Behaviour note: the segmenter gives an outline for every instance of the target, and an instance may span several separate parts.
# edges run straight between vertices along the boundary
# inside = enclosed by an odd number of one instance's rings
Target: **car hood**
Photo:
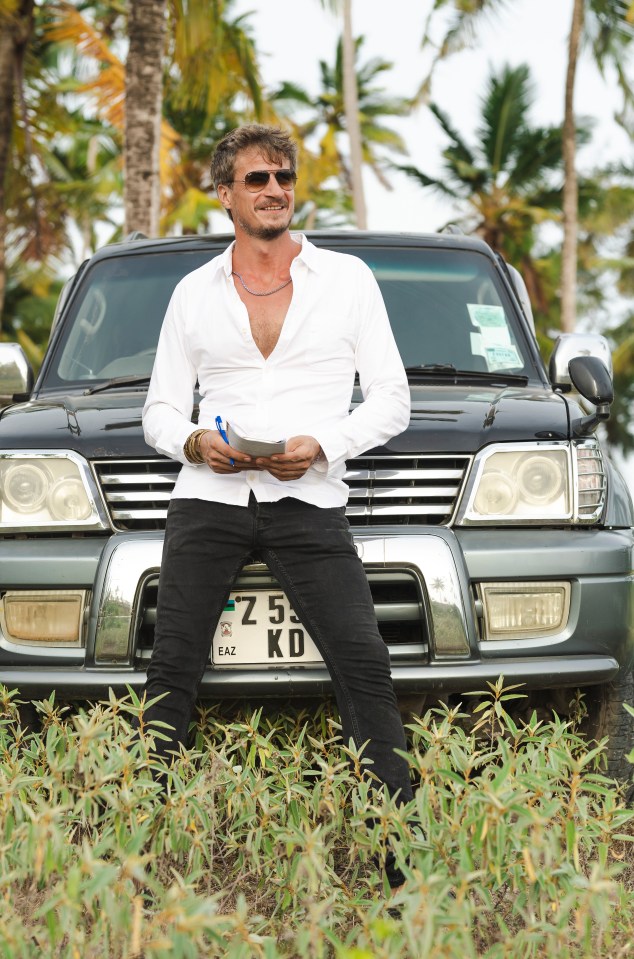
[[[411,386],[412,408],[410,427],[386,445],[391,451],[405,453],[423,450],[429,452],[474,452],[486,445],[496,442],[566,439],[569,434],[569,411],[567,401],[559,394],[540,386],[515,387],[415,384]]]
[[[433,452],[473,452],[493,442],[565,439],[568,435],[568,404],[565,398],[547,389],[538,387],[499,387],[414,384],[412,388],[412,414],[409,428],[386,444],[385,450],[396,453]],[[117,391],[84,396],[42,397],[5,409],[0,418],[0,449],[73,449],[90,459],[155,455],[155,451],[143,441],[141,417],[145,391]],[[353,405],[361,401],[360,391],[355,390]]]
[[[0,422],[0,448],[43,449],[73,449],[90,459],[99,458],[155,455],[155,451],[144,442],[142,430],[141,416],[146,394],[144,390],[134,392],[124,391],[85,395],[46,396],[9,408],[3,412]]]

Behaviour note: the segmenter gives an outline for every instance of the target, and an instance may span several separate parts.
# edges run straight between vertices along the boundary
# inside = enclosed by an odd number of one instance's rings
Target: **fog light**
[[[485,639],[489,640],[541,638],[561,632],[568,620],[570,605],[570,584],[566,582],[534,582],[482,583],[479,587],[484,613]]]
[[[54,591],[7,591],[0,605],[0,624],[4,637],[11,642],[19,644],[51,646],[82,646],[82,624],[86,593],[80,590],[58,590]]]

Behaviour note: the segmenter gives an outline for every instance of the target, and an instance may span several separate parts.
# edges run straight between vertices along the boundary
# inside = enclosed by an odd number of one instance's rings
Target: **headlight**
[[[476,475],[459,521],[467,524],[500,522],[513,523],[541,523],[571,521],[573,516],[572,472],[569,445],[518,445],[511,446],[496,446],[484,451],[476,462]]]
[[[37,465],[28,462],[14,464],[4,471],[2,493],[4,500],[12,510],[21,513],[32,513],[37,511],[43,504],[46,498],[50,475],[46,470]]]
[[[475,458],[473,478],[466,489],[466,495],[457,517],[458,525],[514,524],[543,525],[564,523],[589,524],[598,522],[603,511],[606,494],[606,478],[601,450],[595,438],[577,441],[545,444],[534,443],[499,444],[486,448]]]
[[[100,512],[97,500],[92,491],[88,465],[80,456],[71,451],[53,453],[39,452],[0,453],[0,532],[24,532],[30,529],[50,530],[62,527],[66,530],[104,528],[106,524]]]

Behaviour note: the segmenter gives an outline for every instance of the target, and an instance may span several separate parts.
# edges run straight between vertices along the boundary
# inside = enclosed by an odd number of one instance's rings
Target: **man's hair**
[[[244,150],[256,148],[271,162],[280,163],[287,161],[291,170],[296,173],[297,159],[297,146],[289,134],[279,128],[258,124],[249,124],[237,128],[225,135],[216,148],[211,161],[211,178],[215,188],[220,184],[229,184],[234,178],[236,156]]]

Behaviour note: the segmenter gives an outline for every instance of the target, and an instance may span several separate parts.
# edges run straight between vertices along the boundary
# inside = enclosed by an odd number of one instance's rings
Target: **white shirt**
[[[410,398],[407,380],[377,283],[369,267],[357,257],[318,248],[301,235],[293,236],[303,247],[290,266],[294,292],[277,344],[266,360],[254,342],[246,308],[237,293],[231,272],[233,247],[183,278],[173,293],[162,328],[143,416],[145,440],[159,452],[184,464],[174,488],[173,497],[201,499],[246,506],[252,490],[258,501],[276,501],[288,495],[320,507],[345,506],[349,489],[343,480],[345,461],[401,433],[409,423]],[[191,420],[196,380],[201,394],[198,427],[214,429],[217,415],[242,435],[277,441],[299,435],[312,435],[320,444],[326,459],[313,464],[300,479],[282,482],[265,471],[249,470],[231,474],[216,474],[206,464],[192,465],[184,458],[183,445],[196,426]],[[365,401],[349,412],[356,369]]]

